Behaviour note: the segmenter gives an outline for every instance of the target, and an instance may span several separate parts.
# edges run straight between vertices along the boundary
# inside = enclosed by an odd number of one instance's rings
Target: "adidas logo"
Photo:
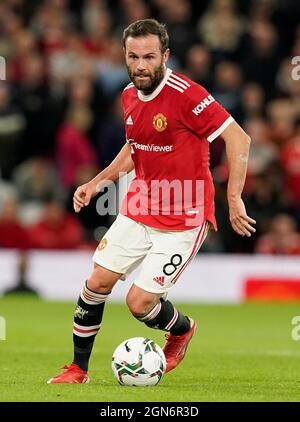
[[[131,116],[130,114],[126,121],[126,124],[129,125],[133,125],[133,121]]]
[[[153,280],[157,283],[162,286],[164,285],[165,278],[164,276],[160,276],[158,277],[154,277]]]

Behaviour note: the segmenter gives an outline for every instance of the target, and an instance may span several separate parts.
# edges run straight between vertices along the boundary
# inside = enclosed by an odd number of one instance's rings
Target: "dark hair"
[[[128,37],[132,37],[134,38],[139,37],[146,36],[150,34],[157,35],[159,38],[161,46],[161,52],[165,52],[168,47],[169,37],[165,25],[160,23],[154,19],[146,19],[140,20],[134,22],[127,27],[123,32],[123,45],[125,48],[125,44]]]

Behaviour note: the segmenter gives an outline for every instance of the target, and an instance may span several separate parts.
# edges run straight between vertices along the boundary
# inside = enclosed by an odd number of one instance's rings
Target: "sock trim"
[[[174,307],[174,314],[171,320],[165,328],[165,330],[170,331],[170,330],[177,321],[178,316],[178,312]]]
[[[161,302],[160,302],[156,305],[155,305],[153,309],[146,315],[138,318],[140,321],[145,322],[149,321],[155,318],[161,310]]]
[[[83,285],[80,296],[81,298],[86,304],[93,305],[101,304],[101,303],[105,302],[109,294],[103,294],[97,293],[89,289],[87,285],[87,280]]]
[[[73,334],[74,334],[80,337],[88,337],[93,336],[97,334],[101,326],[101,324],[90,326],[82,326],[74,322],[73,325]]]

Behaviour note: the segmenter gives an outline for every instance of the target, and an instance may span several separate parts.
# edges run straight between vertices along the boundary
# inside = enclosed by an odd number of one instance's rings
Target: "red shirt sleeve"
[[[206,89],[199,85],[193,85],[185,92],[181,110],[181,119],[184,125],[193,131],[197,133],[200,138],[204,138],[208,141],[211,142],[219,136],[234,119],[232,117],[212,96]]]

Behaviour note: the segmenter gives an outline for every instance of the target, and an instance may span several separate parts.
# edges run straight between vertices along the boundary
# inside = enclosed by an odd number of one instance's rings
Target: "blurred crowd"
[[[216,211],[219,227],[218,233],[210,236],[204,247],[205,252],[254,253],[300,255],[300,81],[292,78],[293,65],[290,58],[300,55],[300,3],[292,0],[113,0],[3,0],[0,4],[0,55],[6,59],[6,80],[0,83],[0,248],[27,248],[65,249],[92,248],[112,222],[111,217],[97,215],[95,202],[76,216],[72,209],[72,198],[75,187],[86,182],[111,162],[124,143],[125,137],[119,94],[129,81],[124,63],[121,38],[123,29],[134,20],[152,17],[166,23],[170,37],[171,58],[169,66],[203,85],[225,107],[252,138],[248,172],[244,195],[248,214],[257,220],[257,234],[250,239],[242,239],[230,228],[226,198],[227,167],[223,141],[215,140],[211,145],[211,166],[216,188]]]

